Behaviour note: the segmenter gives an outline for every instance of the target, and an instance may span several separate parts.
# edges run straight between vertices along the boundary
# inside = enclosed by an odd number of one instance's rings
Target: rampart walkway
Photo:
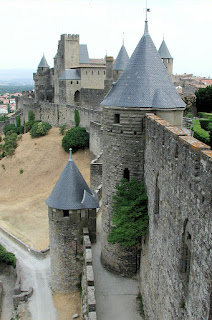
[[[101,210],[100,210],[97,217],[97,243],[92,246],[93,261],[94,273],[96,296],[97,308],[97,314],[98,320],[142,320],[142,319],[137,310],[136,302],[136,298],[138,293],[138,283],[136,280],[124,278],[113,274],[109,272],[103,268],[100,261],[101,247],[100,239],[101,217]]]

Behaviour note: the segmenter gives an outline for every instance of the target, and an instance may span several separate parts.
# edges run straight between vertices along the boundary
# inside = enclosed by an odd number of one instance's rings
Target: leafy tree
[[[75,111],[75,115],[74,116],[75,122],[75,126],[78,127],[79,127],[80,121],[80,117],[79,112],[76,108]]]
[[[112,213],[112,221],[114,225],[111,232],[108,237],[108,241],[112,243],[118,243],[124,247],[128,248],[135,247],[140,248],[141,236],[146,234],[148,227],[149,220],[148,211],[148,200],[143,182],[138,182],[134,177],[129,181],[122,178],[121,183],[116,185],[117,193],[113,198]]]
[[[29,110],[28,113],[28,122],[24,123],[24,126],[25,132],[29,132],[31,129],[35,121],[35,115],[33,111]]]
[[[73,152],[74,152],[78,150],[78,149],[85,148],[89,146],[89,134],[87,133],[85,128],[81,127],[74,127],[66,132],[66,135],[63,137],[62,142],[62,147],[66,150],[64,151],[69,152],[69,150],[71,147]]]
[[[206,88],[202,88],[198,89],[195,93],[196,97],[196,102],[197,112],[212,112],[212,86],[207,86]]]
[[[38,137],[46,135],[51,128],[51,125],[49,123],[43,122],[35,122],[32,127],[30,131],[30,134],[32,138]]]
[[[3,262],[7,264],[8,265],[12,265],[15,269],[16,265],[16,258],[14,254],[10,252],[6,252],[8,251],[1,245],[0,246],[0,262]]]
[[[16,118],[16,124],[17,130],[17,134],[21,134],[24,133],[24,128],[25,127],[21,126],[21,118],[19,114]]]

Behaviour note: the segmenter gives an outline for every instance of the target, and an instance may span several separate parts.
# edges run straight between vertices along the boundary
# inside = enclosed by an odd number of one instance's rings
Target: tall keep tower
[[[90,237],[92,242],[95,242],[96,238],[96,209],[98,206],[98,200],[95,192],[91,191],[74,162],[72,158],[71,149],[70,150],[70,157],[68,162],[56,184],[52,192],[46,201],[48,206],[49,226],[51,265],[51,287],[54,292],[71,292],[76,290],[79,283],[80,282],[79,277],[81,273],[81,267],[80,260],[82,249],[80,235],[81,237],[83,227],[88,227]]]
[[[165,40],[163,38],[163,40],[160,47],[158,51],[163,62],[167,70],[167,71],[171,78],[172,78],[173,72],[173,58],[170,53],[166,44]]]
[[[139,267],[139,256],[131,250],[127,250],[116,243],[115,245],[108,243],[107,239],[112,227],[112,201],[113,196],[116,192],[115,186],[123,178],[129,179],[134,176],[139,180],[144,180],[144,151],[145,147],[144,124],[143,120],[146,112],[150,111],[160,115],[163,119],[167,119],[173,124],[180,125],[182,121],[182,116],[185,105],[177,93],[150,36],[148,32],[148,25],[146,20],[144,34],[119,79],[113,86],[101,104],[103,107],[103,195],[102,218],[102,263],[108,269],[119,273],[125,276],[131,276],[136,273]]]

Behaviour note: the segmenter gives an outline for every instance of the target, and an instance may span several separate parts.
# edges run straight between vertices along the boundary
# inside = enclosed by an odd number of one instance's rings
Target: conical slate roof
[[[49,68],[49,66],[44,55],[43,56],[38,66],[38,68]]]
[[[164,59],[162,58],[169,59],[173,59],[171,55],[165,42],[165,40],[163,40],[159,49],[158,52],[161,58]]]
[[[62,210],[70,210],[85,209],[98,208],[99,206],[98,198],[95,192],[91,191],[81,174],[73,160],[72,161],[71,150],[70,152],[70,158],[59,178],[52,192],[48,198],[47,197],[46,203],[49,207]]]
[[[128,54],[124,45],[122,45],[122,46],[117,57],[113,66],[113,70],[121,70],[123,71],[129,60],[129,58]]]
[[[148,25],[146,21],[145,26],[145,31],[143,36],[139,42],[128,63],[121,75],[118,81],[114,84],[101,104],[102,106],[125,107],[133,107],[153,109],[155,110],[160,109],[168,109],[185,108],[185,105],[179,96],[171,80],[152,40],[148,32]]]

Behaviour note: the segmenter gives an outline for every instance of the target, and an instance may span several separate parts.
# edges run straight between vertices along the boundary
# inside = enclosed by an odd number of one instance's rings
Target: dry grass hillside
[[[14,155],[10,158],[3,158],[0,162],[0,228],[1,226],[32,247],[39,250],[45,249],[49,245],[48,234],[48,209],[45,203],[46,198],[48,197],[68,160],[69,156],[61,146],[62,137],[59,133],[59,128],[52,128],[47,136],[32,139],[28,133],[23,135],[22,139],[19,143]],[[88,150],[82,150],[74,154],[73,159],[89,185],[90,176],[90,159]],[[21,168],[23,171],[22,175],[20,172]]]

